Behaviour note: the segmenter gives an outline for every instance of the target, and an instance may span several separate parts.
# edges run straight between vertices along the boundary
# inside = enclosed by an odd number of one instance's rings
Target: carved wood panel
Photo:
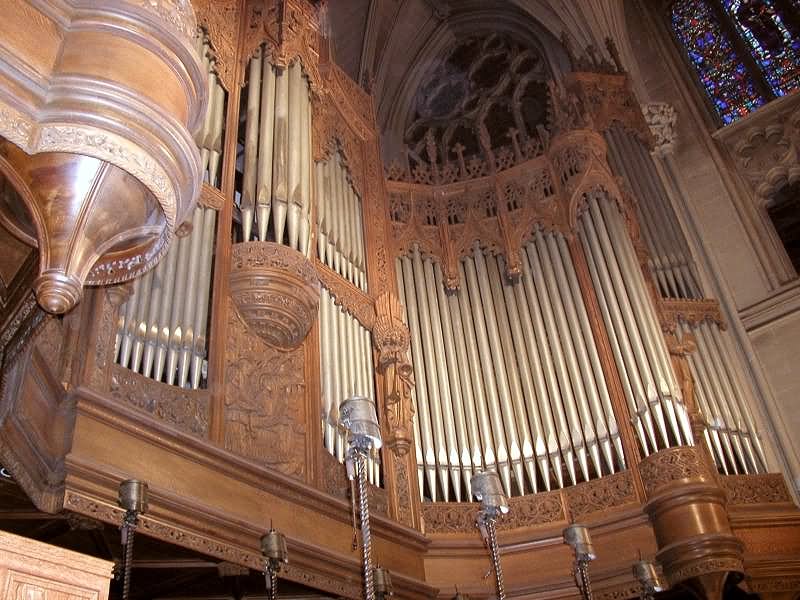
[[[225,393],[224,444],[227,450],[273,467],[284,473],[304,479],[306,471],[306,437],[308,417],[306,407],[305,355],[303,346],[289,352],[273,349],[248,331],[233,305],[228,302],[228,337],[225,354]]]

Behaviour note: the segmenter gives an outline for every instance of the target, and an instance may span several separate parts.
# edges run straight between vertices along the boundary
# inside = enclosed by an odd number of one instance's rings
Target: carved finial
[[[459,165],[461,177],[467,177],[467,171],[463,153],[466,148],[460,143],[456,143],[452,149],[456,154],[458,158]]]
[[[519,130],[513,127],[510,127],[506,136],[510,138],[515,155],[516,161],[518,163],[522,162],[523,158],[522,153],[519,142]]]

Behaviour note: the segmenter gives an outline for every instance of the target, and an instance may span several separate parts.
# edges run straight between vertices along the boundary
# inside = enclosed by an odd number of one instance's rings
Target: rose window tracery
[[[458,42],[424,77],[414,100],[414,108],[404,134],[407,154],[403,161],[408,172],[423,183],[481,176],[491,169],[486,162],[500,170],[541,153],[540,133],[547,122],[547,82],[549,73],[545,60],[537,49],[524,46],[507,36],[492,34],[486,36],[473,36]]]

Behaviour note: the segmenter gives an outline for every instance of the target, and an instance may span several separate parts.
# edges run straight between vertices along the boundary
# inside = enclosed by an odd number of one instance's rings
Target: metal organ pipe
[[[200,150],[202,170],[204,174],[204,181],[213,187],[219,187],[219,169],[222,150],[222,138],[224,123],[226,94],[224,89],[219,83],[216,71],[216,62],[208,39],[203,31],[197,38],[196,50],[201,54],[208,76],[208,85],[207,90],[209,102],[207,110],[200,128],[195,137],[196,144]]]
[[[324,447],[340,461],[344,461],[344,454],[347,446],[346,437],[337,427],[340,404],[353,395],[363,396],[374,400],[375,396],[371,343],[371,335],[356,318],[337,305],[334,297],[323,287],[320,300],[319,317],[322,428]],[[380,466],[377,459],[371,458],[367,461],[369,482],[377,486],[380,481]]]
[[[586,210],[581,214],[581,236],[595,270],[601,269],[607,273],[597,290],[607,304],[621,303],[622,320],[611,319],[606,326],[614,330],[617,339],[629,339],[639,373],[645,383],[647,403],[639,402],[639,413],[650,413],[658,428],[660,436],[657,440],[648,427],[649,440],[654,450],[691,441],[684,409],[665,345],[633,246],[625,229],[622,216],[613,201],[606,197],[604,192],[589,193]],[[631,377],[634,365],[626,365],[626,374]]]
[[[296,60],[285,68],[273,66],[269,61],[268,54],[259,48],[249,62],[247,87],[244,156],[242,171],[242,191],[239,207],[241,215],[241,240],[274,241],[288,246],[308,256],[311,242],[312,178],[311,137],[309,86],[300,62]]]
[[[188,235],[177,238],[157,266],[133,282],[132,294],[121,308],[115,347],[115,362],[152,379],[185,388],[197,389],[205,386],[204,366],[206,362],[207,346],[206,336],[211,292],[211,275],[216,232],[217,210],[197,205],[191,219],[191,229]],[[213,187],[219,185],[219,179],[226,96],[215,72],[216,64],[207,36],[198,36],[197,49],[202,55],[208,74],[209,105],[195,140],[200,149],[205,182]]]
[[[416,384],[413,396],[418,414],[416,448],[423,497],[433,500],[466,499],[468,475],[477,469],[496,468],[506,491],[521,494],[556,488],[618,470],[624,467],[618,433],[575,272],[562,235],[536,231],[525,249],[521,282],[504,279],[505,260],[475,245],[471,254],[460,261],[461,288],[452,293],[445,292],[441,268],[432,258],[423,255],[418,246],[397,261],[397,275],[409,325]],[[576,317],[573,328],[557,312]],[[563,466],[570,475],[567,483],[560,473]]]
[[[317,224],[319,234],[318,249],[318,256],[320,260],[344,278],[363,290],[367,291],[367,282],[364,267],[364,239],[361,201],[349,180],[349,173],[341,155],[338,151],[326,161],[316,165],[315,172],[318,203]]]
[[[707,424],[704,434],[719,468],[726,473],[765,472],[766,458],[751,405],[754,400],[754,388],[742,375],[745,371],[742,358],[734,348],[728,333],[717,323],[708,319],[696,324],[679,323],[678,330],[679,337],[691,334],[696,341],[697,349],[688,358],[694,381],[697,404]],[[663,298],[703,299],[704,295],[689,248],[656,167],[647,147],[633,134],[616,125],[606,133],[611,165],[615,172],[627,178],[636,194],[638,216]],[[688,419],[682,404],[674,404],[685,439],[690,439]],[[667,351],[662,344],[656,344],[663,361]],[[672,378],[668,385],[677,392],[678,385]],[[655,324],[654,315],[649,316]]]
[[[187,236],[177,239],[159,265],[134,282],[132,295],[120,309],[121,315],[115,359],[119,364],[152,379],[185,388],[197,389],[206,385],[203,373],[207,350],[206,334],[211,288],[211,274],[217,215],[216,210],[199,206],[195,210],[192,220],[193,228]]]

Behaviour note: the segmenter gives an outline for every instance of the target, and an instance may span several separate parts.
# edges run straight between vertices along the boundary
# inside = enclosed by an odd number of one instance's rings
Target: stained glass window
[[[771,99],[800,89],[800,0],[677,0],[672,4],[669,16],[672,29],[694,69],[703,88],[724,124],[729,124],[753,111]]]
[[[737,30],[746,42],[755,60],[763,72],[774,95],[781,96],[800,87],[800,32],[792,16],[787,14],[772,0],[723,0],[723,4],[736,26]]]
[[[679,0],[673,4],[671,14],[672,28],[688,55],[706,92],[712,101],[724,124],[728,124],[766,103],[766,99],[759,92],[741,59],[737,55],[731,38],[721,26],[712,9],[707,2],[695,0]]]

